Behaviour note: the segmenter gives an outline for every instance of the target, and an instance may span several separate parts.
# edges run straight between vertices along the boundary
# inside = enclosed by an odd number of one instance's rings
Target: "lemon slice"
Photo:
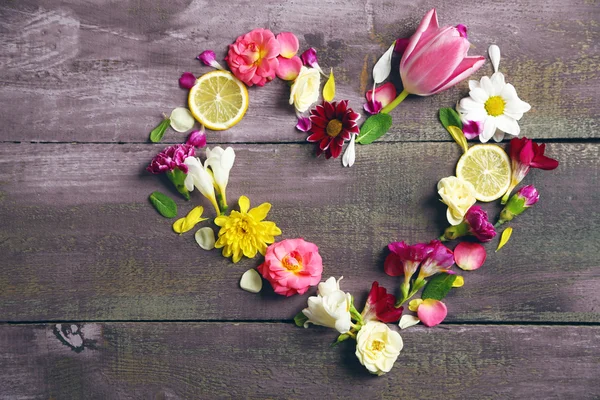
[[[237,124],[242,118],[246,112],[249,102],[247,87],[230,72],[219,70],[215,70],[199,77],[189,93],[188,102],[189,108],[195,119],[207,128],[213,130],[225,130]]]
[[[480,201],[487,202],[493,201],[501,197],[506,191],[510,185],[511,175],[510,159],[504,150],[499,146],[492,144],[480,144],[472,146],[459,160],[456,169],[456,176],[461,179],[471,183],[475,189],[475,198]]]

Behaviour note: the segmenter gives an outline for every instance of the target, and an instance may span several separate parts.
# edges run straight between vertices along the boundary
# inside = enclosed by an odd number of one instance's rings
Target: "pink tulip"
[[[481,56],[466,56],[470,45],[466,35],[466,27],[459,25],[460,29],[449,26],[439,28],[436,11],[433,9],[425,15],[416,32],[412,35],[400,62],[400,75],[406,92],[422,96],[428,96],[442,91],[449,88],[467,78],[483,65],[485,58]]]

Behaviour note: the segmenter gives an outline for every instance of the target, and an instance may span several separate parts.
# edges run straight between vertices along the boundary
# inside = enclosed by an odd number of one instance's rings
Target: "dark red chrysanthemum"
[[[326,158],[337,158],[341,153],[344,142],[350,139],[352,134],[359,134],[359,128],[356,122],[361,116],[349,108],[347,99],[339,102],[329,102],[325,101],[310,112],[310,120],[312,124],[310,132],[312,133],[306,141],[318,143],[317,156],[325,152]]]

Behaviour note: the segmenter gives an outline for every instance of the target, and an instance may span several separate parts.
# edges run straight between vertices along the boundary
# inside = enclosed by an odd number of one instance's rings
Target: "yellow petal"
[[[174,222],[172,227],[173,227],[174,232],[181,234],[185,231],[183,230],[186,218],[185,217],[179,219]]]
[[[450,134],[455,141],[463,150],[466,153],[468,149],[467,141],[465,136],[462,130],[456,126],[448,126],[447,129]]]
[[[241,196],[238,201],[239,207],[240,207],[240,211],[242,214],[246,214],[248,211],[250,207],[250,202],[249,198],[245,196]]]
[[[464,279],[462,276],[458,275],[457,275],[452,285],[452,287],[457,288],[462,287],[464,284]]]
[[[228,220],[229,217],[225,216],[219,216],[214,219],[214,222],[216,225],[221,227],[225,225]]]
[[[420,306],[423,301],[422,299],[414,299],[409,302],[409,310],[413,312],[417,312],[418,307]]]
[[[207,218],[203,218],[201,217],[203,210],[203,206],[197,206],[189,212],[187,216],[178,220],[174,222],[173,226],[173,230],[177,233],[181,234],[190,230],[197,224],[202,221],[207,220]]]
[[[203,208],[202,206],[198,206],[194,208],[187,214],[186,219],[188,219],[190,221],[195,221],[201,219],[201,217],[203,212]]]
[[[502,233],[500,241],[496,250],[496,252],[500,250],[509,240],[512,234],[513,228],[511,227],[507,227]]]
[[[330,102],[334,99],[335,95],[335,81],[333,73],[333,70],[331,69],[329,77],[326,83],[323,88],[323,99],[328,102]]]
[[[249,214],[257,221],[262,221],[267,215],[271,208],[271,204],[269,203],[263,203],[257,207],[253,208],[249,211]]]

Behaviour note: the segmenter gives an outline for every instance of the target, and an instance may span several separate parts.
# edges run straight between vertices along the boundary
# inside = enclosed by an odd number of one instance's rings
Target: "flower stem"
[[[386,114],[390,112],[404,100],[409,94],[406,90],[403,90],[394,100],[381,110],[381,113]]]

